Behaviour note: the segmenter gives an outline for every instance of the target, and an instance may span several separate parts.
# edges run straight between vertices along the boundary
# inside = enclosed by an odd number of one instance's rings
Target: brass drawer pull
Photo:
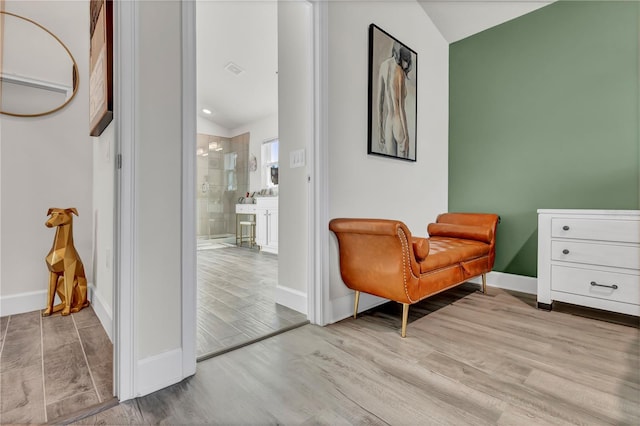
[[[566,225],[561,228],[565,231],[567,231],[571,228],[570,227]]]
[[[567,249],[565,249],[561,252],[566,255],[569,254],[569,250]]]
[[[619,288],[618,287],[616,284],[610,285],[599,284],[594,281],[593,281],[590,283],[592,287],[593,286],[604,287],[614,289],[614,290]]]

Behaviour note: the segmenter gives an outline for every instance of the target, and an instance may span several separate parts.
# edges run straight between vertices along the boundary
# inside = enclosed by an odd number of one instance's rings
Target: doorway
[[[116,82],[118,109],[121,113],[117,135],[121,143],[118,158],[122,159],[118,185],[117,270],[118,284],[115,289],[115,370],[116,395],[123,400],[154,391],[194,374],[196,370],[196,335],[197,323],[195,175],[196,129],[196,81],[195,2],[118,2],[119,36],[116,41],[119,63]],[[322,324],[327,310],[328,291],[319,285],[326,272],[322,260],[326,230],[325,213],[313,207],[324,205],[323,184],[316,171],[326,169],[321,160],[326,155],[316,142],[326,134],[320,121],[324,94],[326,70],[320,68],[326,48],[326,8],[319,2],[281,2],[288,8],[301,7],[305,9],[303,19],[282,19],[278,16],[279,27],[300,24],[307,29],[301,38],[298,33],[279,38],[290,45],[280,50],[279,60],[286,60],[288,66],[280,68],[279,76],[287,83],[289,93],[304,95],[310,101],[291,101],[292,96],[280,97],[280,109],[284,100],[287,112],[280,111],[278,130],[282,156],[288,166],[290,151],[307,150],[303,168],[280,167],[280,223],[287,223],[287,233],[280,226],[278,263],[279,271],[277,300],[286,299],[284,304],[306,312],[313,323]],[[180,194],[169,184],[170,192],[144,192],[151,201],[180,206],[182,232],[169,227],[162,239],[170,248],[179,245],[180,261],[179,281],[174,278],[140,276],[140,253],[148,255],[158,252],[149,235],[136,232],[136,219],[146,204],[140,204],[142,189],[157,187],[157,180],[168,176],[173,179],[177,170],[181,176]],[[176,94],[181,89],[182,106],[169,102],[172,114],[165,114],[163,120],[150,120],[154,139],[137,138],[142,123],[135,122],[136,111],[146,111],[150,93],[164,100]],[[136,65],[145,64],[145,74],[153,75],[157,67],[173,67],[178,47],[181,57],[181,84],[170,86],[171,91],[155,92],[153,81],[137,79]],[[158,141],[162,144],[163,152],[177,144],[183,149],[179,168],[175,165],[176,156],[164,155],[162,160],[170,166],[158,166],[157,162],[146,163],[145,180],[137,177],[140,150],[159,154]],[[141,22],[152,29],[161,22],[172,31],[136,31]],[[167,56],[158,55],[154,49],[136,49],[135,40],[158,49],[170,49]],[[156,286],[156,299],[137,297],[141,287],[151,294],[150,284]],[[171,328],[170,333],[154,333],[160,320]],[[179,299],[180,310],[167,309],[168,303]],[[138,96],[136,86],[145,86],[147,98]],[[176,29],[182,35],[179,47],[173,41]],[[175,349],[161,352],[160,345],[172,344]],[[146,227],[154,237],[161,226]],[[291,87],[291,81],[301,79],[301,86]],[[179,108],[182,118],[176,121],[175,108]],[[300,188],[284,191],[295,182]],[[298,128],[298,133],[290,131],[292,124]],[[157,321],[147,321],[155,312]],[[173,275],[175,262],[168,264]],[[172,132],[181,128],[180,138]],[[170,210],[171,217],[175,219],[175,210]],[[137,250],[144,245],[146,252]],[[177,289],[180,297],[174,298]]]
[[[279,277],[280,249],[288,250],[280,245],[279,206],[284,193],[279,178],[278,43],[278,2],[196,2],[197,126],[195,173],[197,264],[197,322],[196,353],[199,360],[236,348],[307,323],[306,309],[300,313],[278,299],[283,292]]]

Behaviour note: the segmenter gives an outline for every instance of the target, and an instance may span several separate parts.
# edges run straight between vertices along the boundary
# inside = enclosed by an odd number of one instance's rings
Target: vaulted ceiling
[[[267,0],[243,1],[222,1],[198,0],[196,4],[197,28],[197,70],[198,110],[200,115],[230,130],[277,113],[277,1]],[[554,0],[417,0],[448,43],[454,42],[547,5]],[[212,114],[203,114],[202,109],[208,109]]]
[[[551,3],[556,0],[425,0],[417,0],[447,41],[452,43],[535,10]]]
[[[230,130],[271,115],[277,111],[277,1],[197,1],[196,6],[197,56],[197,98],[199,114]],[[228,69],[235,67],[240,71],[239,75]],[[201,111],[208,108],[213,114],[207,115]]]

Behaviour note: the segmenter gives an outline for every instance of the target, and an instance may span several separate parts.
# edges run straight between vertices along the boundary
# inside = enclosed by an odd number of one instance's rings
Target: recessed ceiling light
[[[203,107],[202,111],[204,114],[211,115],[212,113],[212,111],[208,109],[204,108]]]

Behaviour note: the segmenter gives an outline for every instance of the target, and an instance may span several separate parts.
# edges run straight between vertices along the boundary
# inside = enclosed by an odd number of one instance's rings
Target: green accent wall
[[[498,229],[497,254],[494,270],[528,276],[537,276],[537,208],[569,209],[640,209],[639,88],[638,64],[640,4],[636,2],[587,2],[564,1],[551,4],[528,14],[450,45],[450,100],[449,211],[496,212],[503,219]]]

